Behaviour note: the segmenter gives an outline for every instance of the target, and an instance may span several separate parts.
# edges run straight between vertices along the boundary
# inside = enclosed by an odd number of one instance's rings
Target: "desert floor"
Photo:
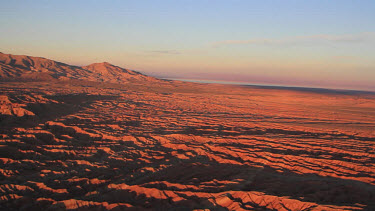
[[[148,210],[191,210],[195,209],[230,210],[375,210],[375,96],[370,93],[350,93],[267,89],[252,87],[165,81],[150,84],[142,83],[115,84],[77,81],[53,82],[0,82],[0,89],[0,188],[0,209],[5,210]]]

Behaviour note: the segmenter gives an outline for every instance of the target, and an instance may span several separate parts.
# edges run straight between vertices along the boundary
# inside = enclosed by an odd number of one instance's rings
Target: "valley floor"
[[[0,106],[1,110],[0,125],[0,209],[15,210],[65,210],[84,210],[88,209],[109,210],[186,210],[200,209],[223,210],[375,210],[375,95],[365,94],[316,93],[305,91],[266,89],[228,85],[203,84],[173,81],[162,81],[151,84],[131,83],[121,85],[117,84],[72,81],[50,83],[46,82],[0,82]]]

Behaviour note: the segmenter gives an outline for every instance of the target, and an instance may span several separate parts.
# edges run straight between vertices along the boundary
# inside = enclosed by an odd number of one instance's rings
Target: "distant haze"
[[[72,0],[64,1],[23,1],[2,1],[0,9],[0,52],[12,54],[39,56],[79,66],[106,61],[121,67],[132,69],[149,75],[166,78],[177,78],[201,80],[216,80],[263,84],[367,90],[375,91],[375,1],[240,1],[105,1]]]

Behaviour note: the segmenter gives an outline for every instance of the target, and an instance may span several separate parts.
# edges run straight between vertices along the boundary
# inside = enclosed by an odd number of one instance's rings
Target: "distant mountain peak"
[[[100,63],[93,63],[89,65],[85,66],[82,66],[82,68],[87,69],[89,68],[94,69],[112,68],[117,68],[115,67],[120,68],[116,66],[107,62],[102,62]]]
[[[104,62],[100,63],[94,63],[86,66],[82,66],[83,69],[90,70],[90,71],[99,73],[105,75],[117,75],[124,72],[129,74],[133,74],[133,72],[124,68],[119,67],[111,64],[107,62]]]
[[[89,65],[86,66],[116,66],[108,62],[99,62],[97,63],[93,63]]]

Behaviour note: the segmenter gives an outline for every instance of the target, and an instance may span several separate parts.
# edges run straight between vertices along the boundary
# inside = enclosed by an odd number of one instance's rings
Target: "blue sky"
[[[241,1],[237,0],[229,1],[183,1],[81,1],[2,1],[0,11],[0,51],[6,53],[40,56],[76,65],[84,65],[94,62],[107,61],[116,65],[138,70],[148,74],[165,77],[240,81],[249,83],[375,90],[375,1]]]

